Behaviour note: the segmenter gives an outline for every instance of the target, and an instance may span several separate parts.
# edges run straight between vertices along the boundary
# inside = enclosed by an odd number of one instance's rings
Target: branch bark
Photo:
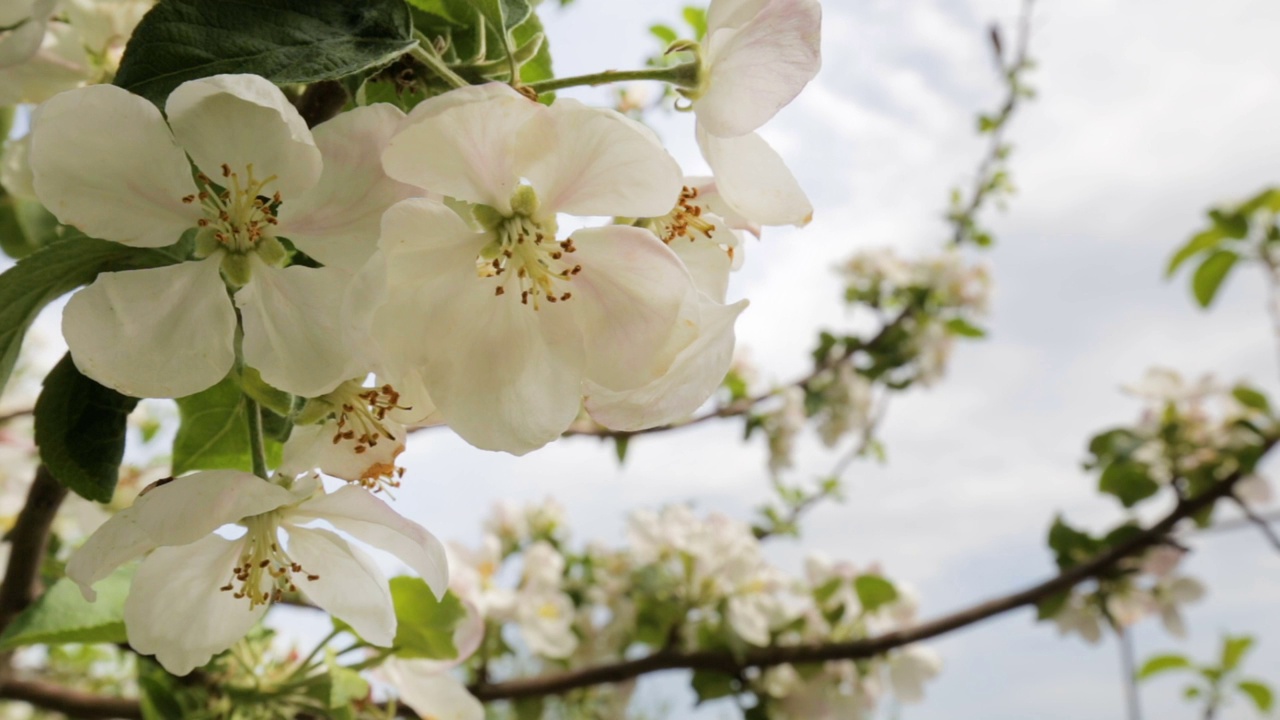
[[[0,684],[0,698],[26,702],[43,709],[62,713],[73,718],[95,719],[100,718],[120,718],[141,720],[143,716],[139,702],[132,699],[107,697],[78,691],[47,682],[26,680],[11,680]]]
[[[39,572],[46,553],[52,523],[68,491],[41,465],[32,484],[25,504],[9,534],[10,552],[3,579],[0,583],[0,630],[4,629],[14,617],[28,606],[40,593]]]

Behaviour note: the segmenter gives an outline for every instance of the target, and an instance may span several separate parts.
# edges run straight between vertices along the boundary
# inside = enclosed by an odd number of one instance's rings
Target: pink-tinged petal
[[[532,160],[523,173],[539,195],[544,213],[562,212],[580,216],[611,216],[644,217],[663,215],[675,205],[683,185],[680,168],[650,129],[612,110],[590,107],[571,99],[560,99],[551,107],[549,124],[529,126],[524,142],[529,145],[553,149]]]
[[[214,76],[184,83],[171,93],[166,103],[166,112],[175,137],[199,168],[217,183],[225,183],[220,166],[227,164],[243,184],[247,167],[252,165],[255,178],[260,181],[275,177],[259,194],[269,196],[279,191],[286,202],[299,197],[315,185],[323,171],[321,154],[300,114],[277,87],[260,76],[244,74]]]
[[[706,300],[700,309],[699,336],[678,354],[669,371],[661,377],[638,389],[621,392],[613,391],[592,383],[587,383],[585,406],[596,422],[616,430],[630,431],[670,424],[688,417],[712,395],[721,384],[732,362],[735,342],[734,322],[747,305],[746,300],[727,306]]]
[[[244,518],[272,511],[295,501],[294,496],[284,489],[247,473],[232,471],[206,471],[183,477],[152,488],[137,498],[132,506],[112,516],[69,558],[66,575],[79,584],[86,599],[93,599],[92,585],[109,575],[122,564],[156,547],[187,545],[205,537],[221,526],[237,522]]]
[[[761,225],[753,222],[740,214],[724,201],[715,182],[714,177],[692,176],[685,179],[685,185],[698,191],[697,202],[706,208],[706,210],[722,219],[730,229],[749,232],[758,239],[762,233]],[[721,242],[728,244],[733,244],[722,237]]]
[[[448,197],[493,207],[507,214],[510,210],[510,197],[518,185],[528,155],[547,152],[552,149],[532,147],[521,140],[528,124],[547,121],[547,109],[503,84],[488,84],[453,91],[421,103],[410,116],[405,128],[391,140],[382,156],[384,168],[390,177]]]
[[[314,139],[323,156],[324,169],[318,184],[307,193],[280,205],[278,234],[287,237],[306,253],[322,263],[356,271],[368,260],[377,247],[382,216],[387,209],[401,200],[422,195],[425,191],[386,177],[380,155],[406,118],[404,114],[392,105],[379,103],[343,113],[314,129]]]
[[[393,658],[379,668],[386,676],[389,682],[399,693],[399,702],[413,710],[419,716],[433,720],[485,720],[484,705],[473,696],[461,682],[447,674],[439,674],[421,666],[422,661],[401,660]]]
[[[365,371],[361,350],[350,345],[348,336],[351,326],[345,319],[349,315],[347,287],[352,280],[351,274],[337,268],[269,267],[255,256],[251,281],[235,294],[235,304],[241,310],[244,333],[244,356],[247,363],[261,373],[263,379],[273,386],[302,397],[315,397],[331,391],[345,380],[362,375]]]
[[[302,523],[312,520],[323,520],[363,542],[392,554],[407,565],[424,580],[438,597],[442,597],[448,587],[448,565],[443,544],[426,529],[397,513],[386,503],[362,488],[350,485],[328,494],[318,495],[290,511],[287,518],[290,523]]]
[[[762,10],[771,0],[712,0],[707,9],[707,26],[709,34],[724,28],[735,28],[744,25],[759,14]]]
[[[219,272],[219,258],[214,257],[198,262],[185,262],[166,267],[104,274],[71,298],[63,312],[62,331],[79,371],[98,382],[133,397],[172,398],[194,394],[222,380],[235,363],[234,340],[236,318]]]
[[[64,223],[72,225],[91,236],[141,247],[163,247],[177,242],[184,231],[194,226],[201,215],[198,205],[181,202],[196,190],[184,152],[176,145],[159,111],[144,99],[119,88],[101,85],[62,93],[42,104],[33,117],[29,160],[33,174],[35,191],[43,204]],[[109,143],[102,140],[103,127],[113,128]]]
[[[649,231],[627,226],[608,226],[578,231],[571,237],[578,248],[573,258],[584,268],[572,281],[573,298],[566,304],[573,308],[587,345],[587,378],[603,386],[616,390],[635,389],[664,374],[674,358],[674,351],[669,349],[672,336],[693,331],[692,321],[677,322],[686,302],[696,301],[696,290],[688,272],[675,254]]]
[[[267,605],[251,608],[247,598],[236,599],[233,592],[220,590],[233,577],[232,569],[239,558],[241,543],[211,535],[190,545],[158,548],[139,565],[124,607],[124,617],[129,643],[140,654],[153,655],[170,674],[182,676],[201,666],[244,636],[265,614]]]
[[[738,244],[737,239],[732,230],[718,227],[712,239],[676,237],[667,245],[679,258],[691,275],[698,290],[713,300],[723,303],[726,297],[730,274],[734,267],[736,247],[725,248],[720,246],[720,241],[729,240],[734,247]]]
[[[322,529],[306,529],[290,526],[288,552],[293,560],[301,565],[306,576],[294,575],[294,582],[305,597],[335,618],[347,623],[363,640],[380,647],[389,647],[393,644],[396,628],[396,619],[388,582],[371,557],[333,532]]]
[[[821,8],[817,0],[769,0],[751,20],[734,29],[719,29],[708,36],[706,61],[709,72],[705,93],[692,105],[700,123],[713,135],[728,138],[738,137],[756,130],[792,101],[817,74],[821,66],[820,42]]]
[[[730,139],[711,136],[699,125],[698,142],[704,156],[717,178],[717,186],[724,201],[741,216],[754,223],[769,226],[793,225],[802,227],[812,219],[813,209],[805,193],[782,159],[763,138],[753,133]]]

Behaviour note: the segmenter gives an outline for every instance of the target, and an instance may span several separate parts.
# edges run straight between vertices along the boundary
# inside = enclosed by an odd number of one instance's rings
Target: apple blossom
[[[284,448],[282,472],[295,475],[318,469],[325,474],[359,484],[372,491],[398,487],[404,470],[396,465],[397,458],[405,449],[406,429],[391,417],[392,412],[402,407],[399,393],[389,385],[367,387],[353,380],[342,383],[334,391],[310,400],[296,419],[296,424]]]
[[[373,645],[390,646],[395,634],[396,620],[387,580],[370,557],[332,531],[307,525],[319,520],[396,556],[418,573],[439,597],[449,584],[444,547],[426,529],[404,518],[362,488],[350,485],[326,494],[313,474],[288,483],[268,482],[250,474],[233,471],[205,471],[155,486],[99,528],[69,560],[66,571],[89,601],[96,598],[93,586],[129,560],[143,556],[125,604],[125,623],[130,643],[139,653],[154,654],[170,673],[185,675],[242,637],[286,591],[295,591],[343,621]],[[245,533],[232,540],[214,531],[231,524],[243,527]]]
[[[244,330],[244,358],[271,385],[301,396],[321,395],[368,369],[345,340],[367,325],[378,298],[354,282],[356,272],[374,252],[381,209],[418,191],[385,178],[375,157],[403,116],[387,104],[357,109],[311,131],[278,88],[257,75],[222,75],[184,83],[168,97],[167,121],[148,101],[108,85],[64,92],[40,107],[33,121],[30,160],[37,196],[61,221],[93,236],[143,248],[172,245],[190,229],[196,229],[196,260],[153,269],[103,274],[69,301],[63,317],[64,334],[79,369],[101,383],[139,397],[179,397],[201,391],[225,377],[235,361],[234,337],[238,314]],[[282,236],[327,267],[283,266],[287,258]],[[121,129],[111,144],[93,142],[105,117]],[[188,154],[200,170],[193,179]]]
[[[46,27],[57,5],[57,0],[7,0],[0,8],[0,68],[7,68],[25,61],[38,51],[44,38]]]
[[[696,333],[684,308],[698,299],[691,278],[677,256],[647,230],[617,225],[579,230],[560,240],[556,213],[642,217],[666,213],[682,187],[678,168],[649,130],[617,113],[562,99],[550,107],[534,103],[506,85],[494,84],[457,89],[417,105],[403,130],[392,139],[383,157],[388,176],[471,206],[465,219],[443,204],[427,200],[406,200],[384,215],[382,246],[388,256],[390,300],[382,312],[397,317],[395,337],[382,339],[390,354],[412,357],[431,398],[450,427],[477,447],[524,454],[558,437],[579,414],[585,380],[615,391],[639,387],[661,375],[673,362],[672,335]]]
[[[422,717],[432,720],[485,720],[484,707],[466,688],[463,684],[450,675],[436,671],[430,666],[422,666],[420,661],[391,658],[380,667],[380,671],[398,693],[399,702]]]
[[[888,674],[891,687],[896,698],[902,703],[907,704],[921,702],[924,698],[924,684],[935,677],[941,672],[942,662],[936,651],[926,647],[917,645],[909,645],[890,656],[888,663]]]

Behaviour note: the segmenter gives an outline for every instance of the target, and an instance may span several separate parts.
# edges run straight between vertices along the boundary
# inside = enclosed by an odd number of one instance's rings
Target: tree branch
[[[68,491],[41,465],[32,484],[25,504],[8,536],[11,548],[7,567],[0,585],[0,630],[6,627],[12,619],[29,605],[40,592],[39,572],[45,555],[52,523]]]
[[[25,702],[42,709],[59,712],[74,718],[94,719],[99,718],[123,718],[131,720],[143,718],[140,703],[133,699],[107,697],[79,691],[42,681],[22,680],[10,680],[0,684],[0,698]]]
[[[1163,541],[1178,523],[1208,508],[1229,495],[1242,476],[1236,473],[1222,481],[1209,492],[1178,503],[1168,515],[1144,531],[1080,564],[1038,584],[1017,592],[989,600],[920,625],[870,638],[848,642],[753,648],[737,656],[729,652],[706,650],[686,652],[660,651],[641,658],[532,678],[471,686],[471,691],[482,701],[491,701],[553,695],[584,687],[627,680],[658,671],[677,669],[710,670],[735,675],[750,667],[764,668],[783,664],[869,658],[903,646],[933,638],[983,621],[1022,607],[1032,605],[1110,570],[1121,561]],[[1270,439],[1263,449],[1269,451],[1276,440]]]

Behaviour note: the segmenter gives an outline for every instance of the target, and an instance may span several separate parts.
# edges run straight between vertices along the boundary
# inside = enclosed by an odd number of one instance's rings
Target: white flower
[[[1234,488],[1234,493],[1241,501],[1250,505],[1265,505],[1271,502],[1274,496],[1274,491],[1266,477],[1256,474],[1252,474],[1241,479]]]
[[[612,390],[636,389],[664,373],[672,362],[670,336],[694,331],[681,318],[687,303],[697,303],[696,288],[678,257],[645,229],[617,225],[579,230],[561,240],[556,215],[648,217],[668,212],[681,188],[679,169],[650,131],[619,114],[563,99],[550,108],[533,102],[503,84],[458,89],[421,103],[382,157],[389,176],[474,206],[472,224],[441,203],[406,200],[384,216],[382,246],[388,257],[391,299],[381,313],[393,317],[394,336],[379,338],[388,354],[413,357],[427,391],[449,427],[475,446],[523,454],[557,438],[579,413],[585,380]]]
[[[1149,368],[1143,379],[1137,383],[1123,386],[1122,390],[1131,395],[1158,404],[1178,404],[1186,402],[1197,402],[1209,396],[1222,391],[1221,387],[1211,376],[1206,375],[1196,382],[1188,383],[1177,370],[1161,367]]]
[[[1060,635],[1066,636],[1074,633],[1079,635],[1090,644],[1098,644],[1102,638],[1102,617],[1097,607],[1094,603],[1086,601],[1078,595],[1073,594],[1053,618],[1056,624]]]
[[[332,392],[310,401],[299,417],[285,446],[281,472],[296,476],[317,468],[325,474],[359,484],[370,490],[399,487],[404,470],[396,465],[397,458],[405,449],[406,429],[389,416],[400,406],[400,395],[389,385],[366,387],[358,381],[346,381]],[[305,424],[318,416],[323,421]]]
[[[523,638],[533,653],[552,659],[563,659],[572,654],[578,645],[578,639],[573,630],[575,608],[572,599],[565,593],[558,591],[539,590],[522,593],[516,608],[516,619]]]
[[[452,543],[448,546],[450,574],[450,589],[465,602],[474,606],[481,617],[504,620],[514,611],[516,599],[512,591],[498,584],[496,576],[503,563],[502,544],[496,536],[485,534],[480,547],[475,552]]]
[[[782,406],[763,418],[762,424],[768,438],[769,464],[770,471],[776,473],[793,466],[793,456],[796,438],[804,426],[806,419],[804,391],[800,388],[792,386],[787,388],[782,394]]]
[[[399,702],[413,710],[417,715],[430,720],[483,720],[485,716],[484,707],[458,680],[447,674],[443,674],[429,667],[424,668],[415,661],[392,658],[380,666],[379,670],[399,693]]]
[[[891,687],[898,701],[904,704],[918,703],[924,699],[924,684],[935,677],[940,673],[942,665],[941,659],[934,650],[920,645],[908,645],[890,657],[888,664],[888,673]]]
[[[168,97],[165,119],[148,101],[111,86],[94,86],[61,94],[42,105],[33,120],[30,160],[37,196],[61,220],[92,236],[140,247],[166,247],[197,226],[197,261],[153,269],[104,274],[70,300],[63,316],[63,332],[80,371],[104,384],[139,397],[178,397],[198,392],[221,380],[233,366],[237,307],[243,318],[245,359],[269,384],[300,396],[317,396],[367,371],[367,364],[348,346],[356,328],[367,327],[377,299],[355,283],[355,273],[375,252],[381,211],[394,202],[420,192],[385,178],[376,156],[404,116],[387,104],[349,111],[311,132],[281,91],[260,76],[224,75],[184,83]],[[282,267],[286,252],[276,237],[286,237],[326,268]],[[101,140],[104,123],[116,129],[109,143]],[[188,155],[202,172],[193,180]],[[234,305],[227,298],[227,282],[235,289]]]
[[[6,66],[0,61],[0,105],[42,102],[61,92],[82,86],[96,75],[92,62],[84,47],[80,35],[68,24],[57,22],[42,28],[33,52],[20,62]],[[8,47],[0,44],[0,55],[7,54]],[[22,27],[35,29],[34,21]]]
[[[558,551],[547,542],[540,541],[531,545],[523,554],[524,576],[524,588],[530,590],[557,590],[561,587],[565,566],[565,559]]]
[[[1181,606],[1200,601],[1207,593],[1205,586],[1199,581],[1191,577],[1181,576],[1161,580],[1152,590],[1152,598],[1156,609],[1160,614],[1163,625],[1170,634],[1178,638],[1186,638],[1186,626],[1181,611]]]
[[[46,27],[57,4],[57,0],[7,0],[0,8],[0,69],[16,65],[25,61],[38,51],[44,38]]]
[[[711,167],[725,201],[740,214],[763,225],[805,224],[812,217],[812,206],[781,158],[755,131],[793,100],[820,69],[820,39],[821,9],[817,0],[713,0],[708,9],[706,42],[702,63],[700,88],[686,92],[697,118],[697,140],[704,156]]]
[[[367,642],[386,647],[394,640],[396,620],[388,583],[372,558],[334,532],[306,525],[321,520],[340,530],[395,555],[419,574],[439,597],[449,582],[444,547],[426,529],[404,518],[362,488],[349,485],[327,495],[313,476],[304,476],[289,489],[238,471],[212,471],[193,474],[153,488],[102,526],[69,560],[66,574],[79,585],[87,600],[96,599],[93,585],[130,560],[144,555],[125,603],[125,622],[130,644],[140,653],[153,654],[169,672],[183,676],[241,638],[285,591],[297,590],[318,606],[352,626]],[[232,541],[213,531],[227,524],[241,525],[246,533]]]
[[[68,20],[81,37],[85,48],[102,62],[107,70],[113,73],[118,66],[124,47],[137,25],[154,4],[154,0],[63,0]]]

